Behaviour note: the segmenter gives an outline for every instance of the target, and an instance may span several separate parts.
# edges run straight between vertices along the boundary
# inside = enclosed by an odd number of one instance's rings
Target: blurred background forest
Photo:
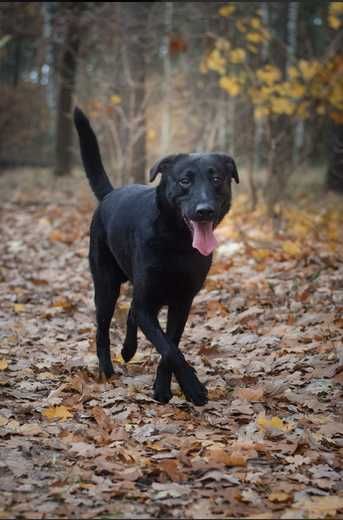
[[[68,176],[79,163],[79,153],[72,122],[72,109],[77,104],[89,115],[97,132],[105,164],[116,185],[145,181],[146,171],[153,161],[164,154],[186,151],[224,151],[235,157],[253,206],[261,193],[272,205],[285,194],[292,180],[328,187],[337,192],[343,192],[343,2],[310,1],[297,2],[0,2],[0,170],[16,167],[48,167],[57,176]],[[313,170],[318,176],[313,180]]]

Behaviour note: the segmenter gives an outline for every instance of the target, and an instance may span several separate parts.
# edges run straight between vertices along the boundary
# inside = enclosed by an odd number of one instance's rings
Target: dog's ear
[[[175,163],[175,161],[181,158],[186,156],[186,154],[172,154],[174,155],[169,155],[161,159],[155,163],[152,167],[149,172],[149,180],[150,182],[154,181],[156,177],[159,173],[163,174],[167,172],[170,167]]]
[[[222,153],[217,153],[216,156],[218,156],[223,163],[226,169],[228,169],[230,174],[231,174],[237,184],[239,183],[239,177],[235,161],[232,158],[232,157],[226,154]]]

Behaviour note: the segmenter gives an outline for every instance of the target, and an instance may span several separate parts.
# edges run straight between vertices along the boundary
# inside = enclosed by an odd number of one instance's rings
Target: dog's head
[[[159,205],[167,212],[187,225],[193,237],[193,247],[206,256],[212,253],[217,243],[213,234],[213,230],[229,210],[231,205],[231,183],[232,179],[239,183],[238,173],[234,160],[228,155],[219,153],[180,154],[167,156],[156,163],[150,171],[150,181],[154,180],[159,172],[161,175],[161,180],[157,190]]]

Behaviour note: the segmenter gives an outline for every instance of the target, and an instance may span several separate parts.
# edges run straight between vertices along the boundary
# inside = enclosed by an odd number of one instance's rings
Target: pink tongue
[[[193,241],[192,246],[198,250],[202,255],[206,256],[210,255],[218,244],[218,243],[213,233],[213,222],[199,222],[191,221],[193,228]]]

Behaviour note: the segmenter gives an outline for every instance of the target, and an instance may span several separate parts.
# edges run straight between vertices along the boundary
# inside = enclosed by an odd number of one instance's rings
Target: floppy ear
[[[151,182],[155,180],[156,176],[160,173],[166,173],[172,164],[178,159],[187,155],[185,154],[174,154],[165,157],[156,162],[152,167],[149,172],[149,181]]]
[[[237,184],[239,183],[239,178],[237,169],[236,164],[232,157],[226,154],[222,153],[217,153],[219,154],[216,154],[223,162],[226,168],[228,168],[231,174]]]

